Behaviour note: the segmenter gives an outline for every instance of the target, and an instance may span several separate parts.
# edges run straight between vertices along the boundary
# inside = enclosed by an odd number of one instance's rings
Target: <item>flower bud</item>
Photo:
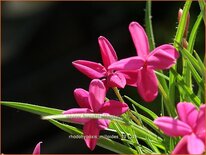
[[[186,38],[187,36],[188,29],[190,20],[190,15],[188,12],[186,24],[184,34],[184,36],[182,37]],[[183,10],[181,9],[179,9],[178,14],[178,22],[179,24],[182,16]]]

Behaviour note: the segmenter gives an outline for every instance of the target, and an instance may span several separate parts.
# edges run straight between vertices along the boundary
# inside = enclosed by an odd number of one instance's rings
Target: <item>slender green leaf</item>
[[[155,154],[155,152],[154,152],[148,148],[140,144],[139,143],[139,148],[142,148],[140,149],[144,152],[142,153],[149,154]],[[130,140],[125,139],[121,140],[131,145],[134,145],[132,141]]]
[[[26,103],[16,102],[5,101],[1,101],[1,105],[2,105],[14,108],[28,112],[39,115],[43,116],[47,115],[51,115],[62,114],[63,110],[52,108],[36,105]]]
[[[188,44],[187,50],[191,53],[193,52],[193,50],[197,34],[197,32],[202,20],[202,14],[201,12],[198,16],[196,21],[191,31],[189,39]]]
[[[67,124],[61,123],[55,120],[50,119],[49,122],[56,126],[62,130],[72,135],[83,135],[82,130],[79,129],[75,127],[71,126]]]
[[[205,4],[206,4],[204,0],[198,0],[201,12],[202,13],[205,25],[206,25],[205,12]]]
[[[141,119],[141,120],[151,127],[153,129],[160,135],[162,136],[162,134],[159,129],[153,122],[153,121],[143,115],[140,114],[135,112],[136,111],[133,111],[134,115],[138,115]]]
[[[133,141],[133,145],[137,151],[138,153],[139,154],[143,154],[141,147],[135,133],[132,128],[131,130],[130,128],[130,131],[131,135],[130,140]]]
[[[139,108],[148,114],[154,119],[156,119],[158,117],[154,112],[147,108],[134,101],[134,100],[127,96],[124,96],[124,97],[137,107]]]
[[[141,148],[141,150],[146,154],[155,154],[153,151],[146,147],[141,145],[142,150]]]
[[[114,152],[116,153],[123,154],[137,154],[136,150],[135,150],[131,148],[121,144],[110,139],[106,138],[102,136],[101,136],[98,141],[97,145],[104,148]]]
[[[104,148],[114,152],[116,153],[123,154],[135,154],[136,152],[135,150],[119,143],[105,137],[101,136],[100,136],[98,140],[98,141],[97,145]],[[49,120],[52,124],[56,126],[62,130],[70,134],[77,135],[83,135],[82,131],[77,128],[74,127],[66,124],[64,124],[54,120]]]
[[[161,153],[157,147],[151,143],[149,138],[148,137],[146,142],[151,148],[155,153],[160,154]]]
[[[203,78],[201,78],[199,74],[197,72],[193,66],[189,61],[188,64],[189,69],[187,70],[190,70],[193,76],[201,91],[204,92],[204,85]]]
[[[190,53],[189,52],[187,49],[183,48],[184,49],[180,50],[183,56],[187,58],[199,73],[203,76],[204,72],[204,68],[200,67],[203,65],[201,64],[199,64],[199,63],[194,56]]]
[[[169,77],[165,75],[161,72],[159,71],[155,71],[155,72],[158,76],[163,78],[168,81],[169,81]]]
[[[139,126],[136,124],[134,123],[130,125],[129,126],[125,124],[120,124],[120,126],[119,127],[123,134],[127,133],[126,134],[126,135],[129,134],[130,134],[130,129],[132,128],[136,135],[135,136],[140,139],[145,141],[147,136],[149,138],[150,138],[154,144],[162,145],[160,144],[162,144],[162,140],[161,137],[160,137],[152,132],[146,128]],[[115,129],[114,125],[111,124],[113,121],[110,124],[110,129],[114,129],[111,131],[116,132]]]
[[[145,141],[146,141],[146,139],[147,137],[151,139],[154,143],[162,144],[162,138],[161,138],[149,130],[145,128],[140,126],[135,126],[137,127],[132,127],[134,130],[136,134],[137,138],[139,138]]]
[[[174,117],[176,116],[176,111],[175,107],[170,100],[166,92],[165,93],[165,89],[162,87],[161,83],[158,83],[159,90],[162,95],[164,102],[163,100],[164,105],[166,108],[168,115]]]
[[[164,99],[162,95],[161,97],[161,111],[160,116],[164,116],[165,114],[164,103]]]
[[[174,108],[175,104],[175,78],[172,72],[170,70],[169,75],[169,96],[168,94],[171,105],[173,105]],[[176,66],[171,67],[175,70],[176,70]],[[173,116],[171,114],[168,115]],[[166,104],[165,101],[164,103]],[[167,110],[168,112],[168,109]]]
[[[128,132],[130,131],[128,130],[129,126],[126,126],[121,124],[114,121],[113,121],[111,122],[110,123],[109,128],[112,129],[116,130],[113,132],[115,132],[120,136],[122,141],[123,141],[126,146],[127,144],[127,146],[131,144],[131,142],[130,144],[131,140],[128,144],[128,141],[125,139],[128,138],[128,135],[132,134]]]
[[[66,119],[79,118],[83,118],[98,119],[103,119],[114,120],[122,122],[124,120],[120,117],[119,117],[112,115],[106,114],[90,113],[80,113],[76,114],[64,114],[54,115],[44,116],[41,118],[45,120],[52,119]]]
[[[204,76],[204,72],[205,68],[204,64],[199,56],[195,50],[194,51],[195,57],[186,49],[179,44],[179,47],[181,52],[184,58],[185,56],[191,63],[199,73],[203,76]]]
[[[171,69],[171,73],[172,71],[173,73],[176,77],[177,79],[177,83],[176,84],[178,88],[179,86],[182,87],[182,88],[187,94],[191,101],[198,106],[201,104],[201,100],[194,94],[192,90],[188,87],[187,86],[184,81],[182,76],[177,73],[174,69]]]
[[[174,138],[170,137],[169,142],[169,150],[172,150],[170,151],[174,150]]]
[[[198,65],[199,64],[202,71],[206,69],[206,68],[203,62],[195,50],[194,49],[194,54],[197,61],[198,61]],[[203,75],[203,77],[204,77],[204,76]]]
[[[124,135],[127,133],[122,132],[122,131],[119,126],[121,126],[119,124],[114,121],[112,122],[110,122],[109,127],[110,128],[115,130],[115,132],[117,132],[121,139],[124,139]]]

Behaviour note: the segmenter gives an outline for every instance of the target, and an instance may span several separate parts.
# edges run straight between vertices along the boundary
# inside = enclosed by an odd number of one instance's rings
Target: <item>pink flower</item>
[[[117,70],[122,72],[126,78],[127,82],[127,84],[136,87],[138,91],[141,96],[145,101],[150,102],[154,100],[158,94],[158,81],[154,71],[155,70],[169,69],[170,67],[176,63],[176,60],[179,56],[178,52],[175,49],[172,45],[166,44],[163,45],[156,48],[150,53],[149,52],[149,45],[147,36],[143,28],[136,22],[132,22],[129,26],[129,30],[131,34],[136,50],[138,56],[131,57],[129,58],[123,59],[110,65],[109,69]],[[140,70],[139,66],[141,66]]]
[[[92,79],[99,79],[101,78],[107,88],[112,87],[124,88],[126,84],[126,80],[124,76],[119,72],[113,72],[112,70],[108,70],[108,66],[117,61],[118,59],[116,53],[114,49],[110,43],[105,37],[101,36],[98,39],[99,44],[102,58],[104,66],[102,64],[90,61],[82,60],[77,60],[71,63],[79,70],[79,71],[83,73],[87,76]]]
[[[181,103],[178,103],[177,108],[179,119],[174,119],[170,117],[161,117],[157,118],[154,122],[164,133],[170,136],[181,136],[183,137],[176,146],[172,153],[173,154],[201,154],[205,151],[206,147],[205,139],[206,137],[206,125],[205,114],[206,106],[205,104],[200,106],[200,110],[198,111],[192,103],[183,102],[179,102]]]
[[[64,112],[64,114],[69,114],[88,113],[109,114],[112,115],[119,116],[124,113],[128,110],[128,108],[127,104],[112,100],[106,102],[104,101],[106,96],[106,90],[105,86],[102,81],[98,79],[95,79],[91,81],[89,88],[89,92],[83,89],[79,88],[74,90],[74,95],[77,102],[81,108],[76,108],[70,109]],[[86,143],[87,146],[92,150],[95,148],[99,134],[100,130],[107,128],[109,124],[109,120],[101,119],[88,119],[82,118],[76,119],[72,119],[73,121],[84,124],[83,132],[84,134],[84,139]]]
[[[35,147],[34,152],[33,150],[33,155],[40,155],[40,146],[42,142],[39,142]]]

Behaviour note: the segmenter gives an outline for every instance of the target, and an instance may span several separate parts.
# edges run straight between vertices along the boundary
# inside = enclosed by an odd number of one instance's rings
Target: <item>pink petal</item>
[[[165,117],[160,117],[155,120],[154,123],[166,134],[170,136],[183,136],[191,133],[192,131],[191,127],[185,123],[179,120],[173,119],[174,118],[163,116]]]
[[[132,56],[134,57],[130,57],[125,59],[121,59],[121,60],[116,62],[112,64],[107,68],[110,70],[136,70],[141,68],[142,66],[143,68],[144,62],[145,62],[143,58],[136,56]]]
[[[110,74],[108,78],[109,86],[112,87],[124,88],[126,84],[126,80],[123,74],[117,72],[117,73]]]
[[[99,112],[98,111],[101,107],[104,102],[106,95],[106,89],[102,81],[97,79],[95,79],[91,81],[89,88],[89,101],[91,109],[95,112]]]
[[[90,108],[89,101],[88,100],[89,92],[83,89],[79,88],[78,88],[74,90],[74,96],[77,102],[81,108]]]
[[[184,136],[179,142],[176,146],[174,150],[172,151],[172,155],[179,154],[189,154],[187,149],[188,137],[189,136]]]
[[[202,154],[204,152],[205,148],[205,146],[202,140],[201,140],[193,134],[190,134],[192,135],[188,136],[188,143],[187,148],[189,153],[192,154]]]
[[[101,52],[103,63],[105,67],[106,68],[114,62],[116,62],[118,59],[116,53],[114,49],[110,43],[105,37],[101,36],[98,39],[99,44]]]
[[[168,69],[173,65],[176,63],[176,59],[180,56],[179,55],[175,48],[172,46],[168,44],[169,45],[163,45],[155,49],[148,55],[147,63],[149,68],[156,69],[160,69],[160,70],[164,69]]]
[[[101,78],[105,76],[107,71],[106,70],[104,66],[103,66],[99,63],[83,60],[75,60],[77,61],[73,61],[72,63],[74,66],[76,68],[81,72],[87,76],[92,79],[99,78]]]
[[[85,113],[92,113],[92,111],[90,109],[86,108],[74,108],[67,110],[62,113],[65,114],[72,114]]]
[[[136,49],[137,55],[145,58],[149,53],[149,45],[147,36],[144,30],[141,25],[140,25],[136,22],[131,22],[129,26],[129,30],[131,35]]]
[[[206,136],[206,115],[205,113],[206,109],[206,105],[204,104],[200,106],[199,115],[198,113],[197,123],[195,129],[195,133],[205,141],[206,139],[205,140]]]
[[[196,124],[198,113],[197,109],[195,107],[192,103],[182,102],[181,102],[177,104],[177,108],[179,119],[189,125],[193,128]]]
[[[156,51],[162,50],[167,52],[169,55],[175,59],[178,59],[179,57],[179,52],[177,52],[175,48],[173,48],[175,47],[169,44],[165,44],[160,46],[159,46],[152,51],[151,54],[152,52],[156,53]]]
[[[98,119],[97,124],[98,122],[98,127],[102,130],[106,130],[104,129],[108,128],[110,121],[111,120],[103,119]]]
[[[92,111],[90,109],[86,108],[74,108],[67,110],[62,113],[65,114],[79,114],[88,113],[92,113]],[[73,120],[71,121],[78,123],[83,123],[83,124],[89,121],[91,119],[85,118],[73,118],[69,120]]]
[[[83,131],[84,133],[84,139],[88,148],[90,148],[90,150],[94,150],[95,147],[99,136],[99,132],[100,130],[98,126],[97,125],[97,120],[92,120],[88,122],[84,125]]]
[[[156,76],[153,70],[148,68],[144,68],[140,70],[137,73],[137,89],[140,95],[146,102],[150,102],[154,100],[157,97],[158,93],[158,81]]]
[[[126,79],[126,84],[134,87],[137,87],[137,76],[138,72],[137,74],[138,71],[128,71],[124,70],[126,71],[120,71],[122,75],[123,74]]]
[[[195,135],[204,142],[206,148],[206,133],[205,128],[203,131],[198,133],[198,134]]]
[[[118,102],[120,101],[111,100],[109,101],[104,103],[102,107],[99,111],[101,113],[107,113],[111,115],[119,116],[126,112],[128,109],[128,105],[124,103]]]
[[[40,155],[40,151],[41,143],[43,142],[39,142],[35,147],[34,152],[33,150],[33,155]]]

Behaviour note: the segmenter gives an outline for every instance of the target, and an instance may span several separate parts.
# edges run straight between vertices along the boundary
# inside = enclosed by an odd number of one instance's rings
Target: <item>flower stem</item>
[[[124,103],[124,101],[117,87],[113,87],[113,89],[117,97],[120,102]]]
[[[128,109],[127,113],[129,116],[136,124],[141,126],[141,124],[139,120],[133,115],[130,109]],[[117,87],[113,87],[113,89],[117,97],[120,102],[125,103]]]
[[[151,7],[152,3],[151,5],[151,0],[147,0],[146,3],[146,8],[145,17],[146,33],[147,33],[150,47],[151,52],[155,47],[155,43],[154,38],[152,25],[152,21],[151,18],[152,20],[151,11]]]

